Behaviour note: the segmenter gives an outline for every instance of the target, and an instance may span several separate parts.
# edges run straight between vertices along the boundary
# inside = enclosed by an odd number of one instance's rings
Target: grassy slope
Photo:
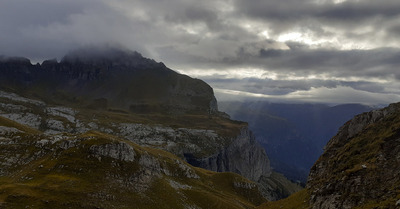
[[[23,208],[27,207],[34,208],[183,208],[194,205],[206,208],[253,208],[264,201],[256,188],[246,189],[233,186],[233,182],[251,183],[235,173],[217,173],[192,167],[170,153],[160,150],[141,147],[133,143],[108,135],[96,132],[91,132],[80,135],[64,135],[65,139],[48,146],[39,147],[34,144],[38,141],[47,137],[31,130],[27,132],[4,136],[17,141],[14,145],[1,144],[1,150],[8,150],[0,154],[2,159],[19,156],[20,162],[29,159],[34,159],[26,164],[17,164],[6,167],[2,165],[2,169],[6,168],[8,175],[0,175],[0,207],[13,208]],[[166,169],[173,171],[173,175],[162,175],[150,181],[148,189],[139,192],[135,189],[139,186],[127,179],[143,172],[138,161],[142,155],[148,155],[158,160]],[[90,155],[89,148],[94,145],[112,144],[120,142],[127,143],[134,148],[136,154],[134,162],[127,162],[113,159],[109,157],[104,157],[100,160]],[[190,167],[201,178],[185,178],[177,162]],[[23,130],[27,127],[0,118],[0,125]],[[80,141],[76,145],[64,150],[56,146],[59,143],[76,140]],[[171,186],[172,181],[187,188],[176,189]]]
[[[343,146],[333,148],[334,155],[325,156],[321,156],[317,163],[322,161],[329,162],[327,169],[331,175],[321,175],[313,179],[313,185],[317,188],[324,184],[324,182],[337,182],[334,184],[348,185],[345,183],[358,177],[363,179],[362,190],[355,188],[355,192],[349,192],[349,188],[342,188],[344,194],[343,198],[359,199],[365,195],[367,197],[373,195],[370,191],[376,191],[377,197],[373,198],[371,197],[361,205],[358,205],[358,208],[392,208],[400,197],[400,180],[392,175],[399,175],[398,169],[399,163],[395,156],[397,153],[391,153],[395,150],[399,150],[398,140],[400,137],[400,113],[396,112],[387,116],[382,120],[374,123],[365,128],[361,133],[352,138]]]
[[[280,196],[281,197],[287,197],[292,194],[298,192],[304,188],[299,185],[290,181],[284,176],[281,174],[273,171],[269,177],[262,177],[261,181],[264,185],[268,185],[270,190],[274,191],[275,194]],[[266,189],[268,188],[263,188]]]
[[[277,201],[271,202],[267,202],[256,208],[261,209],[278,209],[276,208],[283,209],[305,209],[309,208],[308,199],[309,201],[309,194],[307,190],[308,189],[304,189],[288,197],[288,198]]]
[[[41,132],[28,126],[23,125],[18,123],[14,121],[0,116],[0,126],[15,128],[21,131],[26,133],[37,134],[41,133]]]
[[[225,118],[217,116],[213,116],[197,114],[189,115],[191,114],[177,115],[173,115],[156,113],[142,114],[134,113],[130,112],[126,112],[122,110],[110,110],[106,111],[102,110],[98,110],[78,109],[82,119],[89,118],[94,118],[101,123],[105,124],[110,121],[117,123],[137,123],[153,125],[159,124],[174,128],[187,128],[196,129],[215,130],[219,135],[233,137],[238,135],[240,129],[247,126],[246,122],[232,120]]]
[[[378,197],[369,199],[361,204],[358,204],[354,209],[395,208],[395,203],[400,197],[400,180],[392,175],[398,175],[398,161],[396,162],[395,155],[399,153],[395,150],[399,150],[398,141],[400,137],[400,113],[396,112],[386,117],[384,120],[372,124],[367,127],[359,134],[350,139],[344,146],[334,147],[329,155],[322,155],[317,163],[324,162],[328,172],[314,178],[311,186],[313,190],[328,184],[340,184],[344,186],[349,184],[345,182],[354,179],[361,178],[363,183],[363,191],[358,191],[356,187],[352,186],[345,188],[341,188],[344,195],[340,198],[359,198],[363,195],[370,195],[368,190],[380,192]],[[300,192],[296,193],[285,199],[274,202],[265,203],[258,208],[265,209],[281,208],[286,209],[309,208],[310,193],[311,189],[305,189]],[[356,191],[352,193],[349,193],[352,189]],[[380,160],[384,155],[384,161]]]

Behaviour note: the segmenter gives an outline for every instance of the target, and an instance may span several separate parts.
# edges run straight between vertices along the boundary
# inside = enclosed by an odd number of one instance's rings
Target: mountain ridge
[[[32,65],[27,58],[4,58],[0,60],[0,66],[3,75],[0,79],[2,87],[16,90],[20,93],[27,93],[46,101],[61,104],[66,103],[70,105],[77,104],[98,108],[111,108],[137,112],[151,111],[181,113],[191,112],[200,114],[217,113],[219,109],[211,87],[203,81],[180,74],[153,60],[145,58],[137,52],[131,52],[111,48],[95,54],[96,50],[72,52],[68,54],[59,62],[55,60],[48,60],[40,64]]]
[[[298,185],[292,184],[282,177],[272,174],[267,155],[251,135],[246,123],[232,120],[225,114],[218,111],[218,106],[211,87],[202,81],[172,71],[163,64],[143,57],[136,52],[126,54],[128,61],[122,58],[114,64],[115,56],[108,60],[98,55],[81,60],[74,55],[67,56],[60,62],[53,60],[45,61],[41,64],[32,65],[28,59],[12,59],[0,61],[0,72],[5,72],[0,81],[0,116],[41,131],[47,136],[69,134],[82,134],[93,131],[114,136],[147,147],[155,148],[170,152],[182,159],[189,162],[202,161],[201,167],[212,170],[235,172],[257,182],[264,197],[272,200],[284,197],[299,189]],[[137,59],[145,61],[134,61]]]

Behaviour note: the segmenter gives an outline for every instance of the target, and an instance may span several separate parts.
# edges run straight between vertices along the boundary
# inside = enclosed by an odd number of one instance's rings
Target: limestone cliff
[[[222,113],[218,113],[218,106],[211,87],[203,81],[179,74],[168,68],[163,64],[147,58],[136,52],[113,48],[94,47],[81,49],[67,54],[59,63],[55,60],[48,60],[33,66],[27,58],[0,58],[0,86],[2,101],[0,108],[2,116],[48,133],[83,133],[90,130],[96,130],[126,138],[138,144],[160,148],[169,151],[198,166],[215,171],[233,171],[255,181],[262,175],[268,176],[271,172],[268,159],[264,151],[257,143],[249,132],[245,123],[231,121]],[[35,101],[27,97],[36,97]],[[11,91],[20,94],[8,93]]]
[[[184,157],[190,164],[210,170],[221,172],[230,171],[240,174],[251,180],[256,181],[260,180],[261,176],[270,176],[271,172],[270,164],[265,152],[262,148],[256,141],[254,137],[247,127],[241,128],[240,134],[232,139],[230,144],[225,147],[221,147],[217,152],[209,156],[203,157],[196,157],[190,153],[184,153]]]
[[[136,52],[110,48],[96,48],[92,49],[82,49],[68,54],[59,62],[52,60],[45,61],[41,64],[32,65],[27,58],[0,58],[0,116],[41,131],[46,135],[63,134],[83,134],[91,130],[115,136],[143,146],[165,150],[196,166],[218,172],[234,172],[254,181],[258,181],[267,188],[262,190],[264,195],[270,199],[281,198],[289,194],[274,191],[279,187],[267,185],[265,180],[271,177],[271,169],[267,155],[248,129],[247,123],[232,120],[225,114],[218,111],[218,106],[211,87],[203,81],[174,72],[163,64],[147,58]],[[91,151],[98,157],[105,154],[117,157],[126,158],[118,155],[119,149],[129,150],[125,146],[107,151],[92,146]],[[134,155],[130,154],[127,159],[134,159]]]
[[[224,208],[228,209],[253,208],[265,200],[261,195],[256,184],[234,173],[217,173],[193,167],[172,154],[157,149],[141,147],[129,141],[113,136],[93,131],[80,134],[44,134],[39,131],[0,116],[0,182],[0,208],[149,208]]]
[[[91,130],[94,130],[124,138],[143,146],[153,147],[166,150],[175,154],[193,165],[214,171],[223,172],[229,171],[234,172],[254,181],[260,180],[261,176],[269,177],[271,173],[268,157],[265,152],[248,129],[246,124],[241,122],[234,122],[231,129],[232,133],[228,134],[224,134],[219,130],[212,127],[205,129],[181,126],[177,128],[171,127],[166,124],[140,123],[133,121],[129,123],[132,119],[132,114],[117,113],[118,118],[111,112],[83,110],[60,106],[54,106],[48,105],[44,102],[27,98],[11,93],[0,91],[0,116],[13,120],[36,129],[40,129],[47,134],[72,133],[84,133]],[[231,120],[224,118],[220,118],[221,122],[227,123]],[[204,119],[209,123],[210,118]]]

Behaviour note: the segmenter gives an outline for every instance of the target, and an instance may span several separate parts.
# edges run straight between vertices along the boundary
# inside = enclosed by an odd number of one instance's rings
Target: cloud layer
[[[400,77],[400,0],[269,0],[212,0],[197,1],[187,0],[117,0],[113,1],[99,0],[2,0],[0,4],[0,54],[11,56],[24,56],[36,61],[52,58],[60,58],[69,51],[81,46],[97,44],[114,44],[138,51],[144,55],[164,62],[168,66],[179,71],[208,81],[217,91],[221,99],[231,99],[245,94],[244,98],[271,99],[290,101],[305,101],[339,103],[358,102],[374,104],[400,101],[399,81]]]

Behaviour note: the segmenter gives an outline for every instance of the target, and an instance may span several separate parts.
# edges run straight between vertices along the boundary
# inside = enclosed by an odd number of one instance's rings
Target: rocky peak
[[[12,57],[0,56],[0,63],[16,63],[20,64],[31,65],[31,63],[29,59],[22,57]]]
[[[137,52],[108,47],[94,47],[79,49],[68,54],[59,62],[52,60],[46,60],[40,65],[32,65],[27,58],[9,58],[1,57],[0,62],[0,71],[2,75],[0,79],[0,89],[14,89],[27,95],[31,95],[58,104],[79,104],[96,108],[117,109],[128,111],[143,113],[153,112],[178,113],[190,112],[200,114],[218,113],[217,105],[212,88],[204,82],[176,72],[166,67],[163,63],[159,63],[151,59],[145,58]],[[100,105],[98,101],[102,101]]]
[[[154,60],[143,57],[140,53],[120,48],[112,47],[88,47],[79,49],[71,52],[64,56],[59,64],[66,65],[86,65],[99,68],[114,69],[128,69],[130,70],[139,68],[146,69],[156,69],[167,70],[166,66],[162,63],[158,63]]]
[[[29,68],[34,68],[34,67],[29,59],[22,57],[10,57],[0,56],[0,68],[6,70],[8,70],[17,68],[21,70],[25,70]]]

